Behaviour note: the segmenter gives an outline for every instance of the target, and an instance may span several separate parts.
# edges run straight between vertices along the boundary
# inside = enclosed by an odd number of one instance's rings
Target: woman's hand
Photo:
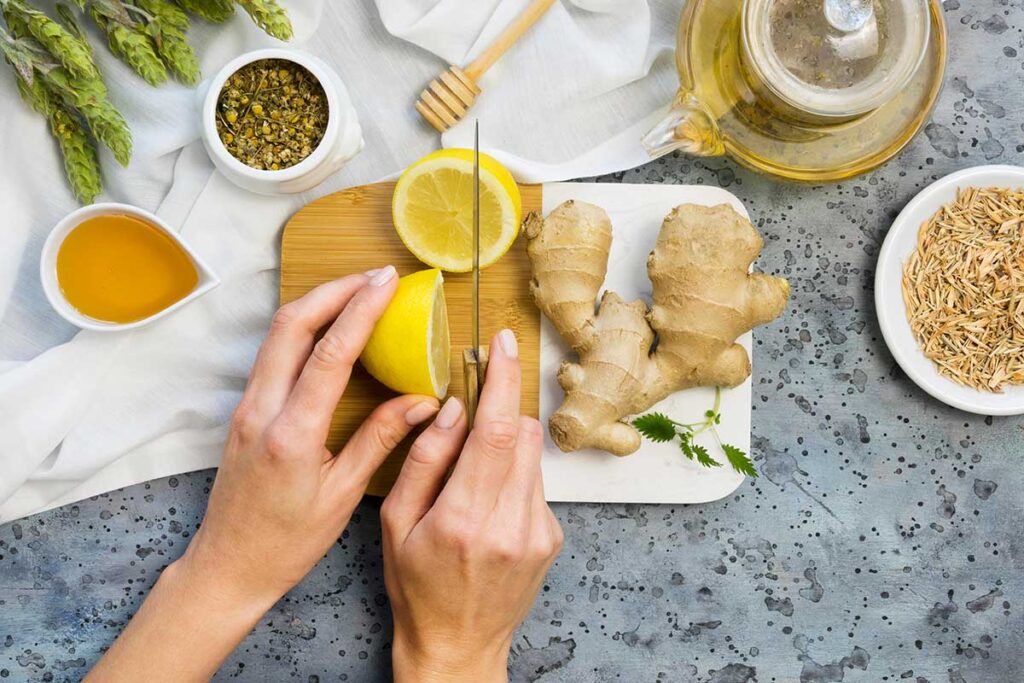
[[[237,598],[269,607],[307,574],[338,538],[363,495],[371,475],[412,428],[437,413],[437,400],[422,396],[402,396],[380,405],[337,455],[325,449],[331,417],[345,389],[353,367],[398,284],[394,267],[370,274],[352,276],[326,284],[279,310],[254,364],[247,388],[233,418],[229,438],[203,523],[182,561],[191,572],[218,577],[221,590],[236,594]],[[322,338],[314,342],[317,331],[333,322]]]
[[[164,572],[138,614],[91,675],[98,680],[139,680],[140,671],[157,680],[163,672],[173,680],[207,680],[265,611],[305,576],[339,537],[377,467],[414,426],[437,413],[437,400],[422,396],[403,396],[384,403],[366,421],[337,455],[325,448],[331,416],[345,389],[353,366],[398,285],[395,269],[390,267],[326,283],[278,311],[254,364],[249,383],[232,420],[229,437],[201,527],[184,555]],[[322,338],[316,341],[317,332],[329,324]]]
[[[396,682],[471,681],[506,681],[508,656],[514,631],[529,612],[546,573],[562,545],[562,530],[545,501],[540,468],[543,429],[536,419],[520,416],[520,374],[515,337],[506,329],[491,344],[486,381],[471,433],[466,440],[467,420],[459,400],[449,398],[432,425],[416,439],[394,488],[382,506],[385,578],[394,616],[393,664]],[[450,479],[445,476],[455,462]]]

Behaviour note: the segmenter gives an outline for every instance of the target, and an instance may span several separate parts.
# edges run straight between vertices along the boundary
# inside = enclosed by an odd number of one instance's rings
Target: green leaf
[[[706,448],[698,444],[692,444],[691,447],[698,463],[703,466],[708,468],[715,467],[721,467],[721,463],[713,459],[708,452]]]
[[[685,435],[680,435],[680,448],[686,457],[692,461],[696,458],[690,442],[690,438],[689,433]]]
[[[731,465],[737,472],[754,478],[758,478],[758,473],[754,465],[745,452],[733,446],[722,443],[722,449]]]
[[[655,412],[640,416],[636,418],[632,421],[632,425],[645,437],[654,442],[662,443],[670,441],[675,438],[677,434],[675,425],[672,420],[663,414]]]

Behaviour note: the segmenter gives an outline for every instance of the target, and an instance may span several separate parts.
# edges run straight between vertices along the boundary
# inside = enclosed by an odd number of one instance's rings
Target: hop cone
[[[20,25],[58,60],[70,72],[79,77],[96,77],[98,73],[87,45],[60,24],[41,12],[23,5],[19,2],[10,2],[8,6],[9,12],[18,16]]]
[[[48,117],[52,134],[57,141],[63,156],[65,172],[74,194],[82,203],[90,203],[102,191],[100,170],[95,148],[78,118],[55,97],[37,77],[30,85],[18,77],[17,84],[22,97],[33,109]]]
[[[274,0],[235,0],[239,5],[247,12],[256,24],[268,34],[280,40],[285,41],[289,40],[293,34],[292,26],[286,11]]]
[[[127,167],[131,157],[132,143],[131,134],[126,122],[122,116],[106,98],[106,90],[101,80],[75,78],[63,68],[54,68],[42,74],[45,83],[53,92],[57,94],[67,107],[76,109],[86,121],[96,138],[109,148],[118,162]]]
[[[65,108],[61,107],[54,110],[50,117],[51,131],[58,142],[63,155],[65,172],[75,195],[82,203],[91,203],[102,190],[100,171],[96,150],[79,120]]]
[[[164,61],[178,76],[185,83],[192,85],[198,82],[200,75],[200,67],[194,51],[190,44],[186,40],[184,32],[171,28],[164,28],[160,32],[157,44],[157,51]]]
[[[210,22],[221,23],[233,16],[235,10],[234,5],[232,0],[176,0],[177,4],[183,9]]]
[[[125,25],[118,21],[112,20],[102,14],[93,7],[91,13],[98,27],[107,35],[109,46],[112,52],[123,60],[140,76],[148,83],[155,86],[167,80],[167,69],[156,52],[151,38],[141,28],[137,29]]]
[[[180,7],[168,0],[134,0],[134,4],[152,16],[161,27],[170,27],[185,33],[189,28],[190,24],[188,16]]]
[[[186,41],[186,33],[190,24],[187,14],[180,8],[167,0],[135,0],[135,4],[153,17],[152,21],[146,27],[147,32],[153,39],[157,53],[163,61],[183,82],[192,85],[199,81],[200,73],[199,63],[192,46]]]

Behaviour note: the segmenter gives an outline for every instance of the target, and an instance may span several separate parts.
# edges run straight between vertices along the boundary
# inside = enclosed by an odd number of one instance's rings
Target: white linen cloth
[[[228,422],[277,301],[278,247],[282,225],[300,206],[328,192],[389,177],[437,146],[437,135],[419,119],[412,105],[421,88],[450,64],[468,63],[526,4],[526,0],[387,0],[365,1],[284,0],[297,31],[292,46],[315,54],[337,70],[353,98],[366,139],[365,151],[313,192],[290,197],[263,197],[238,189],[214,171],[198,140],[196,91],[173,83],[151,89],[109,54],[96,32],[90,33],[113,100],[130,121],[136,146],[130,167],[122,170],[104,151],[105,200],[128,202],[157,212],[189,242],[223,280],[220,287],[164,320],[130,333],[78,332],[51,311],[37,277],[40,248],[52,225],[77,206],[65,185],[59,159],[45,122],[19,102],[10,68],[0,67],[0,247],[0,523],[148,479],[217,465]],[[674,37],[682,0],[562,0],[484,76],[474,114],[482,121],[482,146],[508,165],[521,181],[538,182],[597,175],[645,163],[638,138],[675,92]],[[207,76],[240,52],[275,44],[240,13],[226,26],[196,24],[190,35]],[[441,137],[443,146],[471,145],[471,125],[462,124]]]

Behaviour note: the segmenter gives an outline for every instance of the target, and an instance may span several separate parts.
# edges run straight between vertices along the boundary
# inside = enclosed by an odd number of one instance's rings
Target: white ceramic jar
[[[320,60],[308,54],[291,49],[271,48],[245,53],[226,64],[206,85],[202,95],[201,114],[201,127],[204,144],[217,169],[226,177],[240,187],[261,194],[282,194],[302,192],[311,189],[336,172],[362,149],[364,144],[360,125],[346,88],[336,73]],[[306,158],[293,166],[279,170],[254,169],[233,156],[221,141],[216,128],[217,103],[222,87],[229,77],[245,65],[265,59],[277,59],[290,61],[308,70],[321,84],[328,101],[328,120],[324,136],[315,150]]]

